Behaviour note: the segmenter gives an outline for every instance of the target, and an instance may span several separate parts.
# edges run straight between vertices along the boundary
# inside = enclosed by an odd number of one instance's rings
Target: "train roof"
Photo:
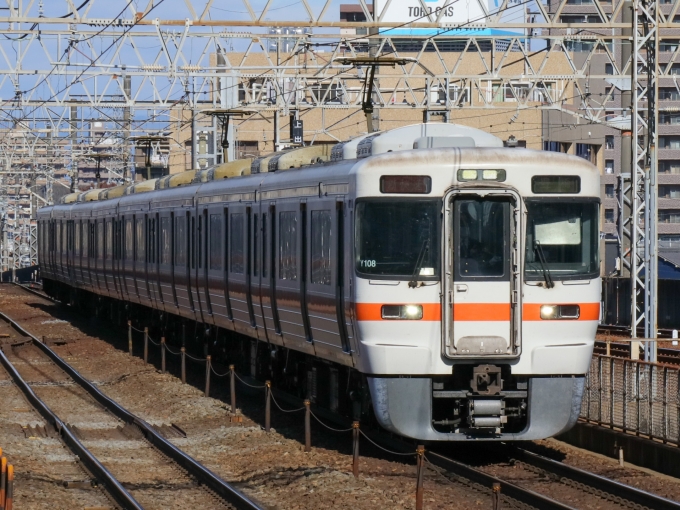
[[[564,174],[567,166],[570,173],[579,173],[585,181],[585,189],[590,190],[590,182],[599,178],[599,170],[582,158],[558,153],[525,149],[503,149],[503,143],[499,138],[474,128],[452,124],[437,124],[431,123],[406,126],[388,131],[362,135],[350,141],[334,145],[318,145],[278,152],[261,158],[232,161],[203,171],[188,171],[157,180],[143,181],[130,186],[114,188],[107,193],[97,190],[81,193],[76,203],[66,203],[56,208],[77,211],[81,202],[93,200],[90,204],[92,210],[107,210],[118,205],[147,211],[150,203],[193,200],[197,197],[216,195],[229,190],[230,194],[247,193],[253,194],[254,190],[302,186],[311,179],[324,183],[349,185],[349,174],[360,176],[390,167],[390,173],[413,172],[414,168],[425,169],[448,187],[454,184],[460,184],[450,170],[461,168],[488,168],[501,166],[513,172],[512,185],[528,179],[539,170],[544,174]],[[522,185],[521,194],[531,196],[531,187]],[[249,173],[255,165],[260,173]]]

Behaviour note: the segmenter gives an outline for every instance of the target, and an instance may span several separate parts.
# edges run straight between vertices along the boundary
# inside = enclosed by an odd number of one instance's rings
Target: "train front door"
[[[445,253],[444,334],[445,354],[450,357],[487,357],[492,358],[516,356],[520,354],[521,297],[520,280],[521,257],[520,246],[520,200],[518,195],[510,190],[466,190],[453,191],[446,197],[444,230],[446,247]]]

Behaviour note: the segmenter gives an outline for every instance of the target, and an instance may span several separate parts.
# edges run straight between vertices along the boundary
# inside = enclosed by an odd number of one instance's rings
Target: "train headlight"
[[[542,320],[577,320],[580,316],[580,309],[579,305],[543,305],[540,309],[540,316]]]
[[[381,309],[381,316],[383,320],[421,320],[423,316],[423,309],[422,305],[414,305],[411,304],[407,305],[383,305]]]

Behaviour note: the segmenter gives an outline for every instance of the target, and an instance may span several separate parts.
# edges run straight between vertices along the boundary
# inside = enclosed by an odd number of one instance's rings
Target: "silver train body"
[[[377,421],[390,432],[421,440],[531,440],[553,436],[571,428],[578,416],[600,311],[599,216],[599,171],[581,158],[555,153],[503,147],[502,141],[484,132],[460,126],[423,124],[363,137],[334,147],[329,161],[259,173],[102,200],[45,207],[39,211],[40,263],[46,290],[64,286],[145,306],[244,335],[277,349],[288,349],[362,374]]]

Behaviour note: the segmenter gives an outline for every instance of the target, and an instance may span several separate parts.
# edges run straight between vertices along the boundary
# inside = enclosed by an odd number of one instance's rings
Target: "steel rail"
[[[662,497],[631,486],[604,477],[548,458],[516,446],[511,447],[518,455],[518,460],[531,464],[541,469],[552,472],[558,475],[592,487],[622,499],[657,510],[680,510],[680,503]]]
[[[680,364],[680,349],[676,349],[659,347],[657,350],[657,363],[664,364],[676,365]],[[611,356],[619,358],[629,358],[630,352],[630,344],[618,343],[614,340],[609,342],[609,350]],[[594,352],[597,354],[604,355],[606,354],[607,342],[598,339],[595,343]]]
[[[60,435],[63,441],[119,505],[128,510],[143,510],[143,508],[136,500],[84,445],[80,442],[67,425],[63,423],[35,393],[25,380],[21,376],[6,356],[0,349],[0,362],[30,403],[48,423],[52,425]],[[2,314],[6,321],[6,316]],[[13,325],[11,321],[7,321]]]
[[[459,461],[453,460],[431,450],[427,450],[426,455],[428,460],[433,464],[457,475],[492,489],[494,483],[500,483],[502,493],[532,507],[542,510],[574,510],[573,508],[551,498],[496,477]],[[401,453],[415,452],[415,448],[402,439],[388,436],[383,431],[363,430],[364,434],[377,444]],[[312,404],[312,409],[315,414],[330,422],[343,427],[351,426],[352,421],[345,418],[324,408],[318,408]],[[281,390],[272,389],[276,398],[287,403],[292,406],[301,406],[304,400]],[[242,376],[247,383],[260,383],[257,379],[247,376]],[[243,391],[248,391],[245,387]]]
[[[61,358],[55,352],[11,318],[0,311],[0,317],[9,323],[18,331],[25,336],[30,337],[38,348],[94,398],[97,402],[114,415],[126,423],[136,425],[142,432],[147,440],[205,486],[213,491],[230,504],[241,510],[263,510],[259,505],[167,440],[150,425],[145,421],[128,411],[103,393],[94,385]],[[69,430],[60,422],[62,429]],[[129,506],[128,508],[142,508],[138,506]],[[9,364],[3,354],[4,360]]]
[[[496,477],[466,464],[449,458],[433,451],[429,451],[427,455],[430,462],[442,468],[452,472],[477,483],[492,487],[494,483],[500,484],[501,489],[501,493],[528,505],[543,510],[573,510],[574,507],[569,506],[559,502],[549,497],[531,490]]]

